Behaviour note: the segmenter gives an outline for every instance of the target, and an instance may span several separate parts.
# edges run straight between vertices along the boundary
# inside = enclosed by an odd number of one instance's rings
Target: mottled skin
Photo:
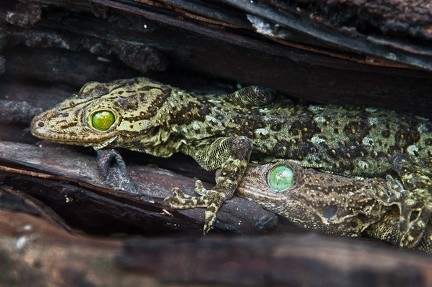
[[[242,181],[238,187],[236,194],[259,203],[265,208],[287,218],[301,227],[335,235],[356,237],[362,235],[366,235],[395,244],[399,244],[399,239],[402,235],[399,228],[403,205],[417,196],[414,192],[406,191],[401,183],[389,175],[385,178],[351,178],[320,172],[313,169],[306,169],[292,161],[280,162],[262,165],[250,165],[245,173]],[[276,166],[285,166],[291,169],[294,173],[292,186],[279,191],[268,184],[271,179],[269,175]],[[420,230],[415,230],[420,238],[418,245],[408,247],[432,253],[432,224],[429,220]],[[423,202],[430,210],[432,201]],[[399,158],[398,164],[404,165],[404,158]]]
[[[210,190],[204,189],[198,180],[196,190],[200,197],[187,197],[178,189],[174,189],[176,196],[168,199],[171,205],[176,208],[206,207],[204,232],[208,232],[214,223],[217,211],[224,201],[232,196],[242,177],[250,160],[265,162],[287,159],[294,160],[304,167],[313,167],[333,174],[375,176],[385,175],[394,170],[393,163],[395,156],[406,152],[410,164],[430,172],[432,148],[432,125],[429,120],[398,114],[392,111],[349,107],[292,105],[274,97],[270,91],[256,87],[248,87],[229,95],[198,97],[185,91],[144,78],[137,78],[107,83],[88,83],[81,90],[79,94],[34,118],[31,125],[34,136],[60,143],[91,146],[96,149],[121,147],[148,153],[160,157],[167,157],[177,152],[190,155],[206,170],[222,169],[220,175],[216,177],[216,185]],[[97,130],[92,123],[92,116],[99,111],[110,111],[116,120],[106,131]],[[401,223],[401,228],[407,235],[417,222],[423,223],[429,215],[424,209],[414,214],[416,220],[412,220],[410,212],[404,212],[406,221]],[[415,185],[402,181],[407,189],[416,188],[419,194],[429,197],[429,177],[415,177]],[[417,244],[418,238],[401,237],[399,244],[403,246]],[[413,199],[421,205],[423,198]]]

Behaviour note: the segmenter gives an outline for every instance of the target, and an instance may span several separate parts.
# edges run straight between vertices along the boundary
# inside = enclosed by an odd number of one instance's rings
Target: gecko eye
[[[279,165],[270,170],[267,175],[267,184],[274,190],[278,192],[279,192],[283,191],[293,186],[294,182],[294,172],[292,169],[285,165]]]
[[[105,131],[109,129],[114,123],[115,122],[115,118],[114,114],[110,111],[103,110],[105,111],[99,111],[93,114],[92,119],[92,126],[96,129],[101,131]]]

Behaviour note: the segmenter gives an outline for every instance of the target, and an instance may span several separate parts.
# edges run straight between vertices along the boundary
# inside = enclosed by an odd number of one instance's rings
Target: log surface
[[[387,244],[367,238],[335,238],[304,231],[253,203],[237,197],[223,205],[214,231],[202,238],[203,209],[174,211],[163,200],[176,185],[193,194],[194,176],[212,185],[214,174],[202,171],[190,158],[178,155],[168,160],[121,150],[135,188],[131,186],[114,167],[111,180],[104,180],[98,170],[94,151],[88,148],[64,147],[39,141],[30,135],[28,127],[31,117],[76,93],[85,82],[145,76],[198,93],[228,93],[234,91],[237,83],[262,85],[276,90],[297,101],[376,106],[429,117],[432,102],[430,32],[431,8],[423,1],[378,0],[374,1],[193,1],[23,0],[0,2],[0,274],[0,286],[189,286],[205,284],[211,286],[432,286],[432,259],[422,254],[399,251]]]

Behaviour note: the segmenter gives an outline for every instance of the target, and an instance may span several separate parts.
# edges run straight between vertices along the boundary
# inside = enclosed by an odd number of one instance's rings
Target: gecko
[[[175,186],[172,196],[166,199],[173,208],[182,209],[200,207],[205,207],[204,234],[210,231],[214,224],[217,212],[223,203],[232,197],[246,169],[249,162],[271,162],[287,159],[293,160],[304,167],[315,168],[321,171],[348,176],[383,176],[396,172],[406,190],[414,191],[415,198],[403,202],[401,214],[399,246],[411,246],[417,244],[422,235],[412,230],[422,230],[429,218],[431,211],[427,205],[422,204],[430,199],[432,152],[432,124],[430,120],[383,109],[329,105],[310,105],[294,104],[271,90],[256,86],[249,86],[227,95],[199,95],[146,78],[140,77],[131,79],[118,80],[107,83],[92,82],[85,84],[77,94],[33,118],[31,125],[32,134],[41,139],[66,144],[90,146],[97,150],[105,148],[123,148],[146,153],[159,157],[168,157],[175,153],[182,153],[190,156],[205,170],[221,170],[212,189],[205,189],[200,180],[196,181],[196,196],[188,196]],[[408,166],[425,173],[408,172],[405,167],[398,170],[394,163],[395,158],[402,154],[407,155]],[[418,210],[412,211],[415,206],[423,206]]]
[[[285,217],[300,227],[332,235],[355,237],[365,235],[394,244],[398,244],[401,205],[405,198],[412,198],[417,196],[405,190],[401,182],[389,175],[384,178],[375,177],[371,178],[347,177],[321,172],[314,169],[307,169],[292,161],[287,160],[279,162],[260,165],[250,163],[236,191],[236,195],[255,201],[266,209]],[[430,219],[422,230],[416,231],[422,234],[418,244],[409,248],[432,254],[432,223]],[[404,166],[408,164],[404,157],[396,158],[397,164]],[[432,202],[424,202],[430,206]]]

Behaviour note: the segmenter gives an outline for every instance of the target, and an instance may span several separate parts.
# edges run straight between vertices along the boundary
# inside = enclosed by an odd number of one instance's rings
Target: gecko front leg
[[[179,188],[173,188],[174,197],[169,197],[165,199],[173,208],[182,209],[186,209],[198,207],[206,207],[205,216],[204,234],[208,233],[211,229],[216,219],[217,212],[225,200],[230,199],[233,195],[247,167],[253,144],[252,140],[246,137],[224,137],[217,139],[209,145],[206,146],[190,147],[186,152],[193,157],[205,170],[212,170],[221,169],[220,173],[216,178],[216,184],[212,189],[208,190],[203,187],[201,181],[197,180],[195,191],[199,194],[198,198],[184,194]]]
[[[97,163],[104,179],[104,182],[115,188],[133,193],[137,193],[137,188],[134,182],[131,178],[127,171],[125,162],[121,156],[116,150],[112,149],[102,149],[97,151]]]

